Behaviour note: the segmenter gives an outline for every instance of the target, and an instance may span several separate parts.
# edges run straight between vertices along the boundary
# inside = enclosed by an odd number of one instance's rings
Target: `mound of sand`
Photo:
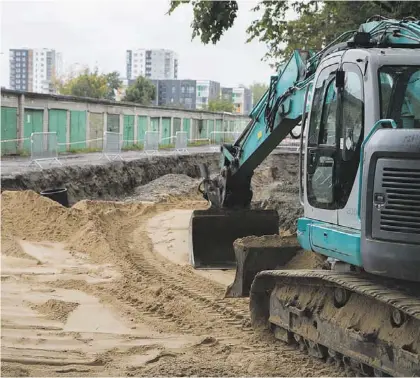
[[[200,180],[195,179],[183,174],[167,174],[152,181],[147,184],[135,188],[133,196],[127,198],[128,201],[133,200],[147,201],[170,202],[174,201],[175,198],[180,197],[183,199],[195,199],[199,200],[202,199],[202,195],[197,190]]]
[[[67,302],[55,299],[51,299],[44,303],[32,306],[33,309],[45,315],[49,318],[53,320],[57,320],[63,322],[65,322],[72,311],[73,311],[78,307],[79,303],[71,302]]]
[[[134,203],[127,204],[113,202],[84,200],[77,203],[71,208],[64,207],[59,204],[32,191],[4,191],[1,196],[2,205],[1,212],[2,223],[1,228],[2,240],[6,241],[6,253],[19,255],[18,245],[15,239],[25,239],[33,241],[42,241],[63,242],[68,244],[70,249],[85,252],[89,252],[96,261],[101,262],[107,259],[112,250],[118,250],[116,236],[124,227],[124,223],[137,216],[142,215],[154,210],[154,204]]]

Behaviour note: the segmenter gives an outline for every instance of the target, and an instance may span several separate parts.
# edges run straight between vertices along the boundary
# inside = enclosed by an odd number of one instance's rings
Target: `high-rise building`
[[[50,93],[54,91],[52,84],[53,78],[62,72],[62,58],[61,54],[52,49],[41,48],[39,49],[10,49],[10,85],[11,89],[42,93]]]
[[[220,83],[214,81],[206,80],[198,80],[196,86],[196,109],[203,109],[207,108],[210,100],[219,98],[220,92]]]
[[[9,84],[11,89],[23,91],[32,91],[32,54],[31,50],[25,49],[10,49],[9,52],[10,67],[9,72]]]
[[[148,50],[146,49],[138,49],[134,50],[126,50],[126,73],[127,79],[132,80],[136,79],[139,75],[153,80],[176,79],[178,78],[178,56],[173,50],[157,49]]]
[[[241,114],[249,114],[252,109],[252,91],[246,87],[240,86],[241,87],[229,88],[222,88],[221,92],[222,94],[222,99],[227,100],[232,102],[234,106],[234,112]]]
[[[170,106],[188,109],[196,109],[196,80],[151,80],[155,86],[156,90],[156,96],[154,104],[160,106]]]

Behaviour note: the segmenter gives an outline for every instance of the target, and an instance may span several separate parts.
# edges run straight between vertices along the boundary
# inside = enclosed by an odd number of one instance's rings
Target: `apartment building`
[[[160,106],[170,106],[188,109],[196,109],[196,80],[151,80],[156,88],[156,96],[154,104]]]
[[[221,93],[222,98],[228,101],[232,101],[234,108],[234,112],[240,114],[249,114],[252,109],[252,91],[246,87],[240,86],[241,87],[228,88],[226,87],[222,88]]]
[[[145,49],[138,49],[134,50],[126,50],[126,76],[128,80],[134,80],[139,76],[143,76],[152,80],[173,80],[178,78],[178,56],[173,50],[159,49],[153,49],[149,50]]]
[[[220,96],[220,83],[214,81],[206,80],[198,80],[196,83],[196,109],[206,109],[209,103],[209,100],[216,99]]]
[[[37,49],[9,49],[10,72],[9,83],[11,89],[34,92],[41,93],[51,93],[55,91],[52,85],[53,78],[61,74],[62,70],[62,55],[54,50],[45,48]]]

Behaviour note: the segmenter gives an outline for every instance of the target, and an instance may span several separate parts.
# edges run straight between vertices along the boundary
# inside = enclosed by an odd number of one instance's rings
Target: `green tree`
[[[120,75],[116,70],[112,72],[105,75],[107,81],[108,91],[106,98],[110,100],[115,100],[115,96],[114,89],[116,90],[122,87],[122,81]]]
[[[125,96],[124,101],[134,102],[138,103],[142,105],[150,105],[155,98],[156,94],[156,89],[152,82],[145,77],[139,76],[134,83],[127,88]]]
[[[249,36],[247,43],[255,39],[268,45],[268,52],[263,59],[279,62],[287,59],[293,49],[297,48],[317,50],[340,35],[344,31],[357,29],[368,18],[377,14],[387,17],[400,18],[420,15],[420,2],[414,1],[315,1],[289,0],[279,1],[263,0],[252,11],[262,11],[262,16],[251,23],[247,30]],[[182,1],[171,1],[171,5],[168,13],[170,14],[181,4],[191,3],[193,9],[192,38],[199,37],[204,44],[212,43],[217,44],[224,32],[232,27],[238,11],[238,2],[234,1],[220,2],[216,1],[184,0]],[[297,15],[296,20],[286,20],[286,12],[293,10]]]
[[[268,85],[264,83],[258,83],[254,82],[250,87],[251,93],[252,91],[253,101],[253,105],[256,105],[261,98],[267,90],[268,89]]]
[[[72,78],[68,81],[64,82],[57,81],[55,85],[59,93],[65,95],[69,95],[82,97],[97,98],[106,98],[108,91],[108,85],[106,77],[103,75],[98,74],[97,68],[95,71],[91,72],[87,68],[83,73],[76,77]]]
[[[221,97],[216,98],[218,99],[213,99],[209,100],[208,105],[205,110],[216,112],[233,112],[234,110],[234,106],[232,102]]]

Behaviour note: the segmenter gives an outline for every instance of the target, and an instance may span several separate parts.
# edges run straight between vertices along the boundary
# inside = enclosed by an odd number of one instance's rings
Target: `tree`
[[[122,80],[121,80],[119,72],[115,71],[112,72],[105,75],[107,81],[108,91],[106,98],[111,100],[115,100],[115,95],[114,90],[118,90],[122,85]]]
[[[156,93],[156,89],[152,82],[144,77],[139,76],[134,83],[127,88],[125,96],[124,101],[134,102],[138,103],[142,105],[149,105],[155,99]]]
[[[55,85],[59,93],[65,95],[69,95],[83,97],[98,98],[106,98],[109,90],[107,80],[104,75],[99,75],[97,70],[91,72],[87,68],[83,73],[76,77],[74,77],[65,82],[57,81]]]
[[[268,89],[268,85],[264,83],[258,83],[254,82],[250,87],[251,93],[252,91],[253,101],[253,105],[255,106],[267,90]]]
[[[281,62],[288,58],[292,50],[297,48],[318,50],[328,42],[332,41],[344,31],[357,29],[367,18],[377,14],[388,17],[399,18],[420,15],[420,2],[411,1],[314,1],[290,0],[278,1],[263,0],[252,11],[263,11],[261,18],[253,21],[247,30],[249,36],[247,43],[255,39],[268,45],[268,51],[263,60],[273,60],[277,63]],[[212,43],[217,44],[224,32],[232,27],[238,11],[238,3],[234,1],[220,2],[216,1],[184,0],[182,1],[171,1],[171,5],[168,13],[170,14],[181,4],[191,3],[193,7],[192,38],[199,37],[204,44]],[[294,20],[286,20],[286,12],[294,10],[298,18]]]
[[[234,110],[234,106],[232,102],[228,100],[219,97],[216,99],[212,99],[208,101],[208,105],[206,109],[206,110],[216,112],[233,112]]]

